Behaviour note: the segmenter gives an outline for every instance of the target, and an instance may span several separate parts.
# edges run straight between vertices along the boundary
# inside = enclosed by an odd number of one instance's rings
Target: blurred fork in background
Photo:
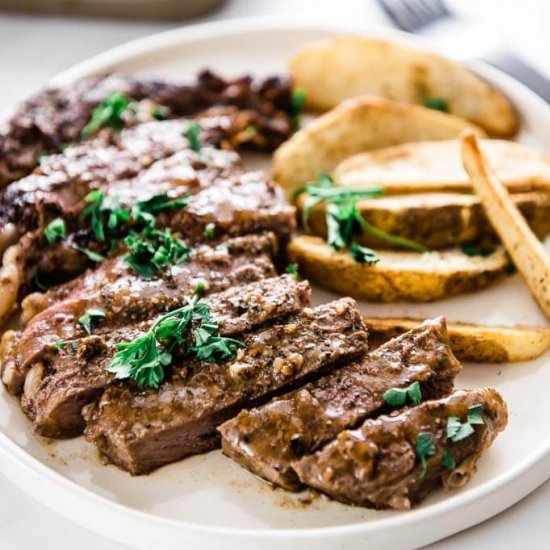
[[[489,28],[457,17],[450,12],[442,0],[377,0],[384,10],[399,29],[420,35],[439,47],[449,56],[461,59],[478,58],[500,69],[520,81],[549,103],[550,101],[550,81],[526,62],[508,50],[496,34]]]

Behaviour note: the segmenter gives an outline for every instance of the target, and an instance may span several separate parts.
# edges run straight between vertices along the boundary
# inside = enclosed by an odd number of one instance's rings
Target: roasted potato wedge
[[[456,138],[467,128],[473,129],[483,137],[483,131],[463,119],[424,107],[399,103],[384,99],[367,96],[344,101],[336,108],[315,120],[280,146],[274,154],[274,176],[290,196],[303,184],[316,178],[320,171],[331,172],[343,159],[360,152],[409,142],[431,140],[446,140]]]
[[[467,132],[462,139],[462,155],[465,168],[471,178],[475,191],[480,198],[485,209],[487,216],[512,259],[519,272],[526,282],[533,296],[546,316],[550,318],[550,258],[543,245],[530,229],[526,221],[516,207],[509,193],[492,169],[481,149],[476,137],[473,133]]]
[[[500,363],[529,361],[540,356],[550,348],[550,329],[543,327],[516,326],[512,327],[498,326],[487,326],[475,324],[447,322],[447,328],[453,351],[459,360],[483,363]],[[405,318],[374,318],[366,317],[365,322],[369,330],[369,343],[372,349],[377,347],[386,341],[412,329],[421,324],[424,320]]]
[[[336,167],[334,174],[336,183],[343,186],[366,187],[375,185],[384,187],[386,194],[392,194],[451,191],[455,192],[472,191],[472,184],[462,164],[460,145],[458,140],[410,143],[358,154],[345,160]],[[550,156],[536,150],[517,143],[501,140],[480,140],[481,147],[503,184],[512,192],[522,192],[536,190],[550,191]]]
[[[431,249],[451,248],[475,241],[479,246],[486,247],[492,246],[499,242],[498,238],[487,219],[479,198],[475,195],[452,193],[419,193],[421,194],[398,195],[358,201],[357,206],[365,220],[374,226],[388,233],[413,240]],[[532,192],[512,195],[514,202],[522,213],[537,236],[541,239],[550,233],[550,193]],[[318,203],[312,210],[308,218],[309,227],[312,234],[324,237],[327,235],[326,216],[326,203]],[[359,243],[368,246],[388,248],[392,246],[387,242],[380,240],[365,231],[356,237]],[[301,213],[307,195],[301,195],[296,202]]]
[[[365,94],[369,94],[411,104],[421,104],[429,98],[444,99],[450,113],[471,121],[486,129],[492,135],[506,137],[515,134],[518,128],[518,119],[508,99],[475,74],[454,62],[425,50],[407,44],[379,39],[354,36],[343,36],[312,43],[301,49],[290,62],[290,70],[295,86],[305,90],[309,108],[321,110],[331,109],[345,99]]]
[[[358,263],[347,252],[337,252],[320,237],[300,236],[292,240],[288,249],[290,261],[298,263],[301,274],[318,285],[330,290],[359,299],[378,302],[428,302],[470,291],[483,289],[506,273],[508,266],[508,260],[504,251],[499,249],[487,256],[468,256],[457,250],[438,252],[418,253],[405,251],[376,251],[381,260],[377,264],[370,266]]]

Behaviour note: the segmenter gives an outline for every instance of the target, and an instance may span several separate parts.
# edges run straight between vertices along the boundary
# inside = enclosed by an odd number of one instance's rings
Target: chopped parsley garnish
[[[473,246],[467,245],[461,246],[461,251],[465,254],[469,256],[480,256],[485,257],[491,255],[495,250],[494,248],[482,247]]]
[[[422,432],[418,434],[416,445],[416,453],[421,465],[420,474],[421,480],[426,475],[427,467],[427,458],[431,456],[435,455],[436,451],[435,442],[432,434],[428,432]]]
[[[56,218],[47,225],[43,233],[47,241],[51,244],[55,243],[56,241],[61,240],[65,238],[67,234],[67,230],[65,221],[61,218]]]
[[[164,270],[170,265],[177,265],[189,261],[189,247],[181,241],[173,237],[169,229],[162,231],[157,230],[151,227],[147,227],[141,234],[132,232],[125,238],[124,242],[129,250],[129,254],[124,258],[126,263],[129,265],[144,278],[151,278],[159,272]]]
[[[428,108],[444,112],[449,112],[449,107],[448,103],[444,99],[436,97],[428,97],[424,100],[423,105]]]
[[[106,260],[106,257],[100,254],[86,248],[80,247],[76,247],[76,249],[85,255],[92,261],[98,263],[102,262]]]
[[[468,409],[468,414],[466,422],[462,423],[459,417],[453,416],[448,416],[446,431],[448,439],[454,442],[460,441],[468,437],[474,433],[473,425],[480,424],[484,424],[483,415],[483,406],[479,404],[473,406]]]
[[[152,117],[156,120],[163,121],[161,120],[166,120],[168,117],[169,112],[167,107],[163,106],[157,106],[153,109],[152,113]]]
[[[196,121],[190,121],[184,133],[184,137],[189,141],[190,148],[196,153],[199,153],[201,149],[201,142],[200,137],[201,125]]]
[[[289,274],[294,276],[297,280],[301,279],[298,269],[298,264],[296,263],[289,263],[286,268],[285,271]]]
[[[445,468],[449,470],[453,470],[456,466],[456,462],[454,458],[448,449],[444,449],[441,461],[441,465]]]
[[[208,289],[209,286],[207,282],[203,279],[198,279],[195,284],[194,287],[194,294],[200,297],[204,295]]]
[[[49,285],[40,280],[40,275],[38,272],[34,275],[33,279],[34,283],[40,290],[44,291],[48,291],[53,285]]]
[[[38,154],[37,158],[37,161],[40,166],[50,155],[50,153],[46,151],[42,151]]]
[[[66,345],[66,343],[62,341],[55,341],[53,345],[56,350],[60,350],[64,348]]]
[[[393,407],[402,407],[408,402],[412,404],[418,404],[422,399],[422,395],[420,385],[418,381],[416,381],[404,388],[392,388],[386,391],[383,395],[383,399],[385,403]]]
[[[293,90],[292,94],[291,103],[291,107],[290,112],[292,124],[294,130],[298,130],[300,127],[300,123],[299,116],[304,109],[307,97],[305,90],[298,88]]]
[[[215,236],[216,227],[214,223],[208,223],[205,228],[204,231],[204,235],[208,240],[212,240]]]
[[[129,222],[144,228],[140,234],[132,230],[124,241],[130,252],[125,261],[143,276],[149,278],[170,264],[178,264],[188,260],[188,247],[180,241],[172,237],[170,230],[160,231],[155,229],[157,214],[165,210],[186,207],[189,201],[189,196],[171,199],[166,192],[160,193],[145,200],[138,201],[130,210],[121,207],[118,197],[112,196],[105,197],[101,191],[95,190],[88,194],[86,201],[91,204],[82,212],[82,218],[90,220],[92,232],[98,241],[110,240],[110,252],[117,249],[117,239],[130,226]],[[103,256],[88,250],[79,248],[85,254],[94,261],[104,261]]]
[[[483,415],[484,409],[482,404],[478,404],[473,406],[469,407],[468,411],[467,420],[469,424],[474,425],[483,425],[484,423]]]
[[[92,324],[97,321],[105,318],[105,312],[95,309],[88,309],[78,320],[78,321],[89,335],[92,331]]]
[[[185,344],[190,331],[193,345],[186,350],[203,362],[218,363],[234,358],[238,349],[244,347],[240,341],[219,336],[219,324],[213,319],[208,303],[195,294],[185,306],[168,313],[156,320],[145,334],[131,342],[116,344],[117,352],[106,369],[120,379],[132,378],[140,388],[158,388],[165,377],[166,368],[172,363],[173,351],[176,346]],[[199,324],[191,331],[193,321]]]
[[[427,252],[428,248],[414,241],[405,238],[392,235],[371,225],[362,217],[357,205],[358,200],[380,197],[384,191],[382,187],[374,187],[362,189],[356,189],[344,187],[336,187],[330,175],[321,172],[317,181],[309,184],[301,188],[295,193],[294,198],[302,194],[307,194],[302,211],[302,221],[305,231],[309,230],[309,218],[313,209],[318,203],[325,202],[326,206],[327,243],[337,250],[348,249],[354,259],[358,262],[370,265],[377,263],[379,259],[375,252],[369,248],[360,246],[355,240],[355,235],[362,232],[367,232],[376,237],[397,246],[414,250],[420,252]]]
[[[350,252],[352,256],[357,263],[364,263],[368,265],[372,265],[379,262],[379,258],[375,252],[371,249],[367,247],[362,246],[354,242],[350,248]]]
[[[111,94],[94,109],[88,123],[83,129],[81,133],[82,137],[86,139],[94,135],[103,127],[110,127],[119,130],[125,126],[123,116],[126,111],[134,101],[133,99],[120,92],[115,92]]]

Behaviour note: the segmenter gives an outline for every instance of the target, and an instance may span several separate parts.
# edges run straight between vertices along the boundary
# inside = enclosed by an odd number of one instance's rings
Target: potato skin
[[[315,179],[320,171],[331,172],[343,160],[358,153],[411,142],[447,140],[458,138],[464,130],[471,130],[485,138],[485,133],[482,129],[461,118],[420,106],[400,103],[372,96],[362,96],[344,101],[332,110],[316,119],[295,134],[275,151],[273,158],[274,178],[283,188],[289,197],[304,184]]]
[[[525,361],[531,360],[540,356],[550,348],[550,329],[543,327],[515,326],[511,327],[497,326],[489,326],[467,323],[458,323],[448,322],[447,326],[453,352],[459,360],[483,363],[503,363]],[[422,323],[423,319],[397,318],[364,318],[369,330],[369,348],[374,349],[385,342],[414,328]]]
[[[431,249],[451,248],[475,241],[477,246],[490,247],[499,243],[498,238],[487,219],[479,199],[476,195],[454,194],[420,194],[385,197],[374,199],[358,201],[357,205],[364,219],[374,226],[391,234],[413,240]],[[537,236],[543,238],[550,233],[550,193],[534,192],[512,195],[513,200]],[[308,219],[310,231],[314,235],[326,237],[326,203],[318,203],[312,210]],[[381,240],[364,231],[356,240],[361,244],[374,247],[391,248],[391,244]],[[306,195],[301,195],[296,203],[301,214]]]
[[[441,140],[408,143],[360,153],[344,160],[334,169],[333,176],[336,184],[341,186],[362,187],[376,186],[383,187],[385,195],[434,192],[446,192],[457,193],[473,191],[472,183],[462,163],[460,140]],[[510,192],[516,193],[538,191],[550,192],[550,156],[539,150],[514,142],[495,139],[482,139],[480,145],[488,160],[500,179]]]
[[[451,113],[476,123],[494,136],[511,137],[517,132],[519,124],[518,118],[509,100],[501,93],[469,70],[454,62],[424,49],[401,42],[355,36],[341,36],[311,43],[302,48],[290,62],[290,70],[295,86],[305,90],[309,108],[323,110],[330,109],[345,99],[365,94],[370,94],[410,104],[422,104],[428,98],[433,97],[445,100]]]
[[[289,244],[288,253],[290,261],[298,263],[300,273],[314,283],[326,289],[362,300],[377,302],[428,302],[446,298],[466,292],[482,290],[505,275],[508,267],[508,259],[503,251],[499,250],[486,257],[469,257],[458,251],[452,251],[425,253],[376,251],[382,259],[378,264],[370,266],[358,263],[346,252],[337,252],[319,237],[301,236],[293,239]]]

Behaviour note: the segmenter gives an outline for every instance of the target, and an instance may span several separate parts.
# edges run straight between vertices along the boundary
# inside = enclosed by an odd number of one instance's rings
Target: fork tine
[[[432,22],[443,17],[450,15],[450,12],[443,1],[444,0],[415,0],[417,4],[422,5],[425,10],[430,14]]]
[[[400,29],[411,32],[417,29],[418,19],[415,15],[402,0],[378,0],[381,6]]]
[[[414,32],[427,25],[450,14],[442,0],[377,0],[400,29],[411,32]]]

